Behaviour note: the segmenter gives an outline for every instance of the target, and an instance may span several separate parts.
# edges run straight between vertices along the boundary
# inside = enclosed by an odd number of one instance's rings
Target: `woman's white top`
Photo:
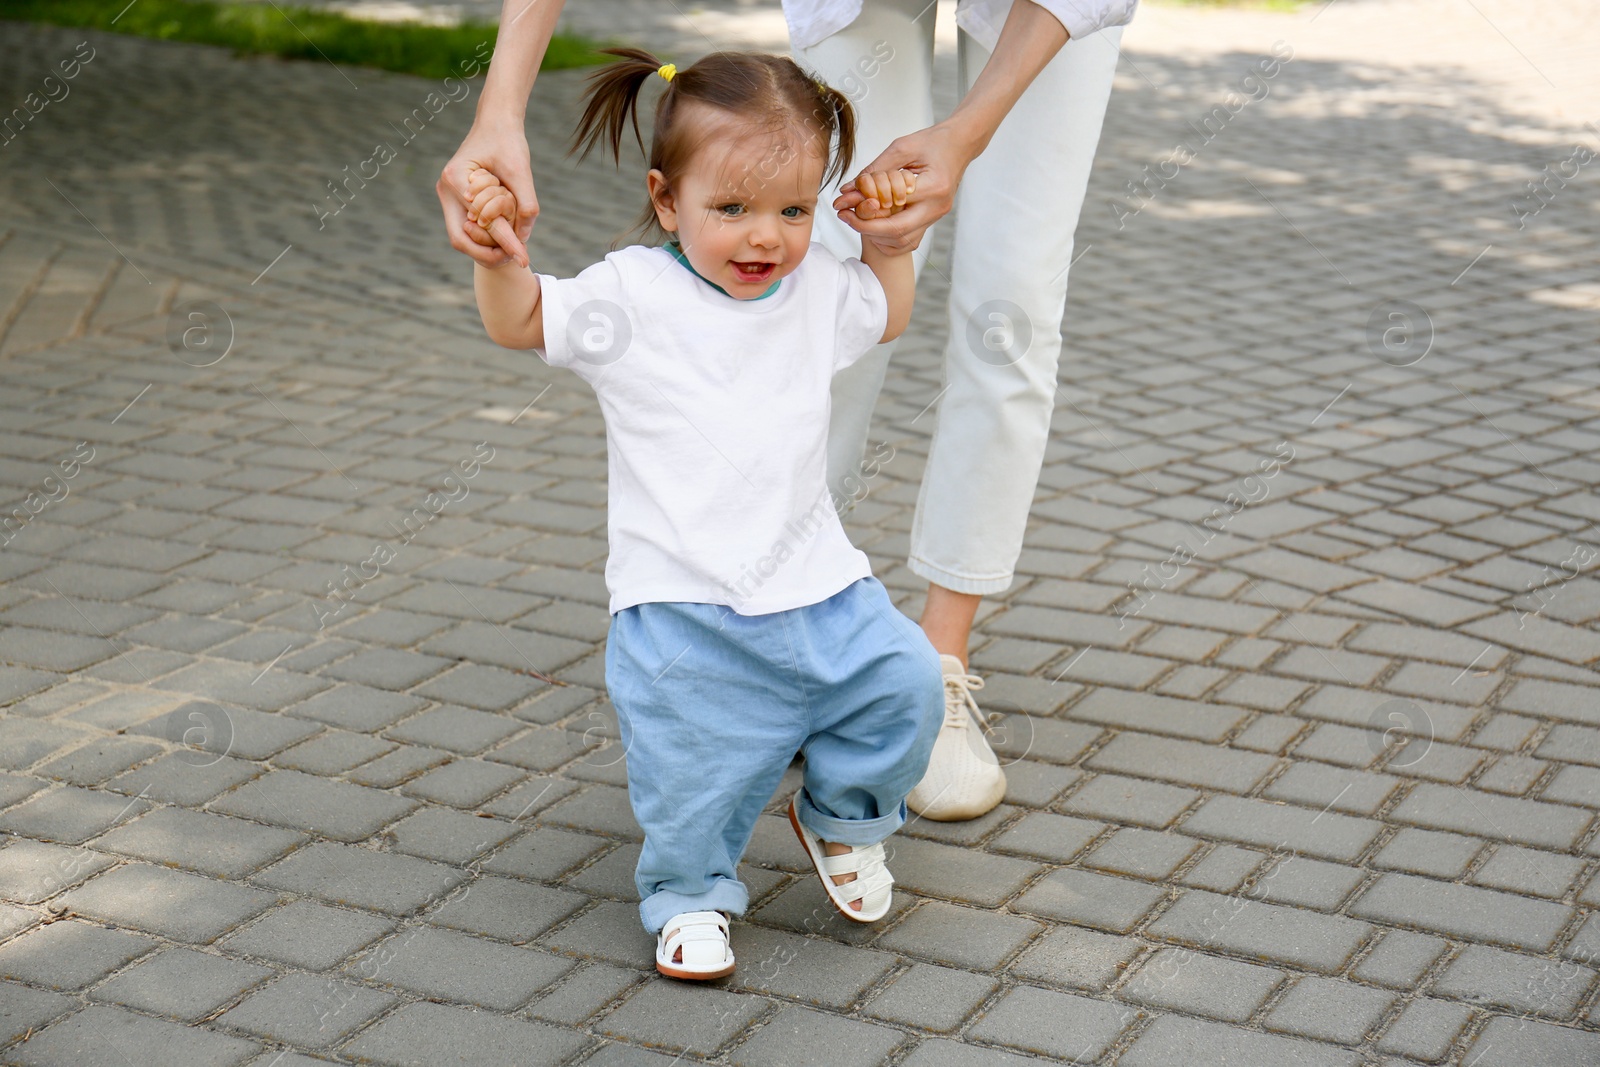
[[[550,366],[570,368],[593,387],[603,412],[607,435],[609,556],[605,572],[612,614],[641,602],[676,601],[725,604],[741,615],[759,615],[817,603],[871,573],[869,561],[847,538],[825,483],[831,378],[877,345],[888,324],[887,296],[874,273],[856,257],[841,261],[820,242],[812,242],[802,262],[763,297],[741,301],[727,295],[663,247],[635,245],[616,250],[569,280],[539,273],[546,346],[538,352]]]
[[[782,6],[789,29],[792,49],[808,48],[852,23],[862,11],[863,0],[782,0]],[[1071,38],[1080,39],[1109,26],[1124,25],[1132,19],[1138,0],[1032,0],[1053,14],[1067,30]],[[956,14],[957,24],[992,53],[995,47],[1013,0],[958,0]],[[930,9],[937,0],[929,0]]]

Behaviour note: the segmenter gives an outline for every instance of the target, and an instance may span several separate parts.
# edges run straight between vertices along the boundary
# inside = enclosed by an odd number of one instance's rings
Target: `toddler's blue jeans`
[[[653,934],[682,912],[710,910],[743,913],[749,892],[735,871],[760,815],[797,751],[804,754],[804,781],[796,802],[800,821],[821,839],[860,847],[884,840],[906,820],[904,798],[923,775],[943,717],[943,681],[937,653],[920,628],[899,612],[876,577],[865,577],[819,603],[764,615],[743,616],[720,604],[650,601],[613,614],[606,649],[606,683],[619,719],[631,805],[646,838],[636,872],[643,924]]]

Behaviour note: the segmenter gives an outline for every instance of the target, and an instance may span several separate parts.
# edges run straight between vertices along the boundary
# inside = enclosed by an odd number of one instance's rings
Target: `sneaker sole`
[[[983,816],[998,806],[1005,796],[1006,784],[1003,774],[989,798],[971,805],[938,809],[919,810],[907,797],[907,806],[920,817],[937,822],[966,821]]]

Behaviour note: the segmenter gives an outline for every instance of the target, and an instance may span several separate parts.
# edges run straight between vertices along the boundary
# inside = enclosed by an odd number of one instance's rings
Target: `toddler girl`
[[[804,754],[804,782],[788,806],[789,819],[834,906],[851,921],[872,922],[889,911],[892,885],[881,842],[905,820],[904,798],[924,772],[945,709],[940,659],[922,631],[894,607],[863,553],[848,542],[825,483],[831,376],[907,327],[915,289],[910,253],[923,234],[909,233],[887,250],[868,238],[861,257],[841,261],[810,236],[824,176],[846,173],[853,149],[854,116],[848,99],[781,56],[714,52],[680,73],[641,49],[606,49],[621,58],[593,74],[574,147],[606,137],[617,162],[626,122],[637,126],[637,96],[648,78],[667,79],[656,109],[642,227],[671,236],[664,244],[624,246],[567,280],[517,264],[475,268],[476,299],[489,337],[510,349],[535,349],[550,366],[570,368],[593,387],[604,415],[608,440],[609,608],[606,679],[625,745],[630,801],[646,837],[635,874],[644,926],[657,935],[656,967],[667,976],[705,980],[732,973],[727,917],[744,913],[749,895],[735,870],[760,815],[797,751]],[[470,232],[485,245],[515,217],[514,198],[481,168],[471,176]],[[906,203],[914,174],[862,176],[862,217],[890,215]]]

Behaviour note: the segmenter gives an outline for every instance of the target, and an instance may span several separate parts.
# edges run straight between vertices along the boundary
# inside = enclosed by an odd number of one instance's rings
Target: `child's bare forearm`
[[[518,266],[515,262],[508,262],[497,267],[486,267],[480,263],[474,265],[474,281],[477,304],[488,335],[496,344],[513,349],[544,348],[544,339],[540,284],[537,278],[529,269]]]
[[[883,287],[888,299],[888,313],[886,330],[879,343],[883,343],[899,337],[909,325],[915,293],[915,274],[911,251],[893,255],[883,252],[870,240],[863,238],[862,262],[871,269]]]

